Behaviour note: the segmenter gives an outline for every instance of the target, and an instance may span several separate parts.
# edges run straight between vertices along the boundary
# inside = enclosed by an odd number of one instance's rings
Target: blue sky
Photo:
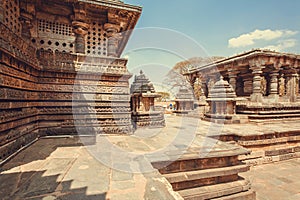
[[[129,46],[124,52],[125,57],[132,59],[129,63],[129,68],[132,69],[142,65],[150,65],[154,63],[170,67],[183,58],[199,56],[229,56],[256,48],[266,48],[283,52],[300,53],[300,1],[296,0],[250,0],[186,0],[124,0],[125,3],[143,6],[143,12],[136,28],[157,27],[174,30],[176,34],[182,34],[199,45],[204,50],[200,53],[196,50],[193,51],[189,48],[190,44],[186,45],[177,40],[171,43],[179,43],[185,51],[188,49],[191,51],[183,56],[174,57],[174,55],[170,55],[160,56],[162,54],[154,51],[136,54],[127,52],[133,49]],[[137,43],[136,39],[133,37],[131,42]],[[145,36],[145,41],[152,38]],[[178,47],[173,46],[171,51]],[[166,40],[162,38],[162,43]]]

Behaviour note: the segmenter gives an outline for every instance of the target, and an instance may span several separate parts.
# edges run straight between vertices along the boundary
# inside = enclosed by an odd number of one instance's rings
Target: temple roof
[[[228,82],[224,80],[222,76],[221,75],[219,82],[218,80],[210,91],[207,100],[213,101],[220,100],[232,100],[236,98],[237,97],[235,92],[234,90]]]
[[[78,0],[79,2],[83,2],[97,5],[102,6],[108,6],[112,8],[121,9],[125,10],[130,11],[141,13],[142,9],[142,7],[129,4],[122,2],[124,1],[118,0]]]
[[[134,79],[134,81],[131,86],[130,92],[132,93],[130,94],[137,93],[155,93],[155,90],[153,85],[143,72],[142,70],[141,70],[139,75],[136,75]]]
[[[220,66],[229,65],[233,63],[238,61],[242,62],[255,58],[259,56],[265,57],[284,58],[286,58],[281,60],[285,60],[287,58],[294,60],[299,60],[300,62],[300,56],[299,54],[287,53],[273,51],[266,49],[253,49],[253,50],[246,52],[233,56],[216,61],[203,65],[197,66],[188,70],[188,72],[184,74],[186,75],[196,73],[202,71],[203,71]]]

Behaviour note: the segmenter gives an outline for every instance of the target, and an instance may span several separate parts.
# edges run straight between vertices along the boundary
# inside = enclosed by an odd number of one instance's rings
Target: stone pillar
[[[78,2],[74,4],[74,16],[72,24],[73,28],[73,32],[75,33],[75,52],[85,54],[85,38],[88,32],[89,28],[89,24],[87,23],[86,22],[87,18],[86,17],[86,5],[82,2]]]
[[[236,92],[237,77],[237,75],[235,75],[231,74],[230,76],[229,74],[229,83],[235,92]]]
[[[274,72],[270,74],[270,89],[269,94],[272,96],[278,95],[279,94],[278,87],[279,83],[278,85],[278,78],[279,74],[278,72]]]
[[[285,95],[286,93],[286,86],[285,81],[284,74],[282,74],[279,79],[279,88],[278,86],[279,90],[278,93],[279,91],[279,96],[281,97]]]
[[[115,24],[107,23],[104,26],[104,30],[106,31],[108,39],[108,50],[107,55],[111,57],[117,57],[118,50],[118,46],[120,38],[118,34],[118,33],[120,30],[120,26]]]
[[[236,93],[237,81],[237,73],[239,73],[231,69],[228,70],[229,78],[229,83]]]
[[[85,54],[85,37],[88,32],[89,26],[88,24],[83,22],[78,21],[74,21],[73,20],[72,25],[74,29],[75,37],[75,51],[76,53],[80,53]]]
[[[288,72],[290,73],[286,73],[286,94],[289,98],[291,102],[295,102],[297,99],[297,97],[298,91],[296,91],[298,87],[297,86],[298,74],[294,72]]]
[[[258,68],[257,69],[253,69],[253,73],[252,71],[253,77],[253,89],[251,97],[251,101],[258,102],[262,102],[262,95],[263,97],[262,93],[261,84],[262,79],[261,74],[262,76],[262,70]]]
[[[207,84],[205,80],[202,80],[201,83],[201,88],[203,91],[204,97],[207,98],[208,96],[208,89]]]

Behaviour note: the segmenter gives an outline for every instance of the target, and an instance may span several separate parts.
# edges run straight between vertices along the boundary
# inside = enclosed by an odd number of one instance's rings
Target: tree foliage
[[[171,96],[170,97],[170,93],[166,92],[156,92],[162,96],[156,99],[158,102],[164,102],[169,101]]]
[[[183,76],[184,73],[188,72],[189,69],[197,68],[198,67],[203,66],[221,59],[223,59],[223,57],[219,57],[216,56],[212,57],[204,57],[206,58],[198,57],[190,58],[190,59],[177,63],[168,74],[167,77],[166,82],[170,85],[172,89],[175,88],[185,87],[190,89],[191,87],[190,83],[188,81],[187,77]],[[195,89],[194,93],[196,98],[198,99],[202,95],[201,90],[201,84],[199,80],[195,82]]]

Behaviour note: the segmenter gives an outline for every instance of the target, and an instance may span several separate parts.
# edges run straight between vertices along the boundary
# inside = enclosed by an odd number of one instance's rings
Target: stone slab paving
[[[300,198],[300,158],[286,161],[252,167],[250,171],[242,174],[241,175],[248,178],[252,183],[252,187],[256,192],[257,200],[299,200]]]
[[[141,129],[131,136],[100,136],[96,138],[97,145],[88,145],[84,146],[80,143],[85,143],[85,138],[62,138],[41,139],[20,153],[1,168],[0,179],[0,199],[69,199],[73,200],[80,199],[107,199],[111,200],[158,199],[182,199],[178,194],[172,191],[170,185],[157,171],[153,169],[149,161],[172,160],[180,158],[183,153],[185,158],[235,154],[244,153],[245,149],[205,137],[212,133],[232,131],[243,132],[234,125],[226,125],[224,129],[222,125],[213,124],[192,118],[170,116],[166,116],[167,127],[159,129]],[[261,130],[255,125],[247,125],[246,130]],[[275,125],[286,129],[294,128],[292,123],[283,126]],[[285,190],[297,189],[296,185]],[[264,131],[269,125],[262,124],[260,128],[265,126]],[[275,186],[267,181],[266,186]],[[276,180],[284,182],[284,178]],[[298,197],[285,194],[292,198]]]
[[[116,200],[153,199],[182,199],[175,193],[173,194],[168,184],[158,172],[154,171],[150,173],[130,173],[117,170],[103,164],[90,154],[85,147],[79,144],[78,138],[57,138],[55,139],[41,139],[9,161],[8,163],[1,167],[0,180],[0,199],[6,200],[19,199],[49,200],[53,199],[70,200],[95,199],[99,200],[103,199]],[[127,164],[120,161],[122,165]]]

